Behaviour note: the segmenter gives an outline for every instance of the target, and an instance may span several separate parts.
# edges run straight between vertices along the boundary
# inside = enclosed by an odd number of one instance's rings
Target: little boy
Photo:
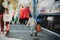
[[[34,32],[36,37],[37,35],[35,28],[35,27],[37,23],[35,19],[31,17],[33,16],[31,15],[30,13],[28,22],[26,26],[30,26],[31,31],[31,35],[32,37]]]

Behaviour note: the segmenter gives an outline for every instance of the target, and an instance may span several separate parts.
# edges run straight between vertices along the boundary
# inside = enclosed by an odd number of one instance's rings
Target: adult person
[[[20,9],[20,15],[19,20],[20,24],[23,24],[24,16],[24,7],[23,5]]]
[[[24,24],[26,24],[28,20],[28,17],[30,13],[30,11],[29,7],[26,7],[24,10],[24,16],[23,14],[24,18]]]
[[[2,2],[3,4],[4,0],[0,0],[0,29],[1,33],[5,34],[4,33],[4,26],[3,15],[5,11],[5,7],[4,9]]]
[[[5,14],[3,15],[4,25],[4,35],[9,33],[10,25],[10,23],[9,23],[11,19],[10,16],[8,8],[10,7],[8,7],[10,3],[8,2],[10,1],[5,0],[3,3],[3,5],[5,9]],[[6,28],[6,29],[5,30],[5,28]]]
[[[5,14],[3,15],[3,19],[5,24],[4,25],[4,35],[8,34],[9,32],[10,26],[10,22],[9,24],[10,20],[10,16],[8,12],[8,8],[5,9]]]
[[[10,23],[11,25],[12,21],[14,21],[14,16],[15,12],[13,8],[13,6],[10,0],[9,2],[8,9],[9,15],[10,13],[11,21]]]

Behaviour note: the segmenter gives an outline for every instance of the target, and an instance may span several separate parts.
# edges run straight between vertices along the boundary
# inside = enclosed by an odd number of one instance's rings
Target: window
[[[55,2],[60,1],[60,0],[55,0]]]

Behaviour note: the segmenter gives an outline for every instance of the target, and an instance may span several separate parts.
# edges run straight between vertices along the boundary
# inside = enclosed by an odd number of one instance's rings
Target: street
[[[14,25],[16,24],[11,24],[10,27],[11,25],[9,33],[5,38],[5,36],[1,36],[0,34],[0,40],[56,40],[52,37],[51,37],[43,32],[44,31],[39,32],[37,37],[33,36],[35,35],[31,36],[30,37],[30,33],[31,31],[29,27],[25,27],[27,26],[23,24],[18,24]]]

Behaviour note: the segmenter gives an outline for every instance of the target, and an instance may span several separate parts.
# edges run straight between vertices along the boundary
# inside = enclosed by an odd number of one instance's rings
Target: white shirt
[[[28,25],[31,26],[38,24],[37,23],[35,19],[33,18],[29,18],[27,25],[28,27]]]
[[[14,11],[13,8],[12,4],[9,4],[8,9],[9,10],[8,12],[10,15],[12,21],[12,16]]]
[[[12,4],[9,4],[8,8],[9,12],[9,14],[11,14],[12,15],[14,11],[13,8]]]

